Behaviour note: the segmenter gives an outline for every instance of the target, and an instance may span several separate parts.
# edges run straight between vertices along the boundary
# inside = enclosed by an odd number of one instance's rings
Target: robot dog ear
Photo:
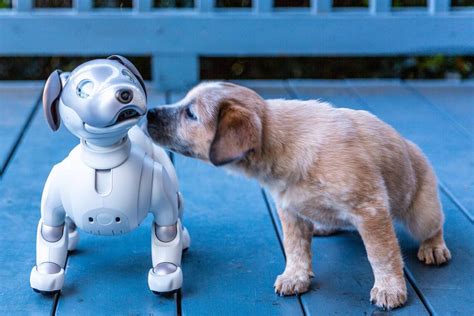
[[[42,97],[43,104],[43,108],[44,112],[47,122],[53,131],[59,130],[60,122],[60,118],[58,106],[60,97],[62,91],[61,70],[56,70],[51,73],[46,82],[43,92],[43,99]]]
[[[108,57],[107,58],[107,59],[112,60],[116,60],[130,70],[135,76],[138,80],[145,94],[147,97],[147,93],[144,81],[140,73],[137,68],[133,65],[133,63],[126,58],[122,56],[118,55],[112,55]]]

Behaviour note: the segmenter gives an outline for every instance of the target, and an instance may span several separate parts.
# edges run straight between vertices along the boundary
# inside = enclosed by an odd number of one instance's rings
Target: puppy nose
[[[116,96],[117,99],[120,103],[127,104],[132,101],[133,97],[133,93],[131,90],[127,89],[121,89],[117,91]]]
[[[155,110],[153,109],[149,109],[147,113],[147,120],[149,121],[153,119],[154,118],[154,114]]]

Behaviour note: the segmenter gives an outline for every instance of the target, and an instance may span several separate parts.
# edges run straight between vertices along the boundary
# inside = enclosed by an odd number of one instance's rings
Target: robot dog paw
[[[30,276],[30,284],[32,288],[35,292],[39,292],[43,294],[53,294],[61,290],[64,284],[64,280],[65,276],[64,269],[57,265],[50,262],[46,262],[39,265],[39,267],[33,267]]]
[[[148,284],[151,291],[156,294],[165,294],[173,293],[181,288],[183,280],[183,276],[181,268],[172,263],[167,262],[163,262],[158,264],[152,269],[150,269],[148,276]]]
[[[68,233],[68,251],[74,251],[77,247],[80,238],[79,233],[76,228],[76,230],[73,231]]]
[[[182,236],[182,245],[183,252],[187,251],[190,246],[191,242],[191,239],[188,231],[183,225]]]

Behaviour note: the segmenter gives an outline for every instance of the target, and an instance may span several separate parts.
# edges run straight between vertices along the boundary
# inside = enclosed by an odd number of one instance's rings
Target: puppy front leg
[[[407,299],[407,291],[403,271],[403,263],[399,246],[388,210],[385,208],[380,208],[372,206],[367,206],[359,210],[359,217],[356,222],[356,226],[363,240],[372,269],[374,274],[375,282],[370,294],[370,298],[371,302],[382,308],[389,310],[403,305]]]
[[[311,244],[313,229],[313,225],[302,219],[295,214],[279,208],[278,213],[283,227],[284,243],[284,248],[286,256],[286,267],[284,273],[278,276],[274,285],[276,294],[285,295],[292,295],[308,291],[311,281],[311,277],[313,276],[311,260]]]

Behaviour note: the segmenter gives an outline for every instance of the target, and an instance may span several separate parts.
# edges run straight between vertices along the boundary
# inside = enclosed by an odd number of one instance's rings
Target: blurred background
[[[237,56],[218,57],[214,56],[200,56],[200,79],[279,79],[302,78],[326,79],[363,78],[437,79],[466,79],[474,77],[474,56],[445,55],[415,56],[395,56],[387,57],[381,56],[347,57],[343,56],[331,57],[286,56],[282,55],[273,57]],[[41,80],[46,78],[52,70],[58,68],[68,71],[86,60],[104,56],[40,56],[0,56],[0,80]],[[97,9],[118,8],[122,10],[132,10],[132,0],[95,0],[92,5]],[[153,0],[153,6],[157,8],[191,8],[195,5],[193,0]],[[151,56],[127,56],[136,64],[146,80],[151,80]],[[72,8],[72,0],[35,0],[33,5],[37,8]],[[407,7],[427,7],[427,0],[392,0],[393,9]],[[363,8],[368,6],[368,0],[334,0],[332,5],[336,8],[351,7],[359,7]],[[310,0],[274,0],[275,7],[310,7]],[[251,7],[251,0],[216,0],[216,6],[224,8],[229,7]],[[474,7],[474,0],[451,0],[452,7]],[[12,0],[0,0],[0,8],[11,8]]]

